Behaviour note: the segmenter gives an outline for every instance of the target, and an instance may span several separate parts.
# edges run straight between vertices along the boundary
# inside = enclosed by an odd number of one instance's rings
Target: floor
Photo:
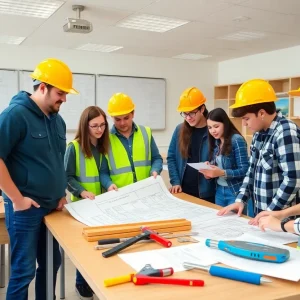
[[[66,256],[65,259],[65,283],[66,281],[65,288],[65,299],[71,300],[75,300],[79,299],[76,292],[75,291],[75,268],[70,259]],[[0,300],[5,300],[7,285],[8,282],[7,277],[8,272],[7,271],[7,256],[6,258],[6,284],[5,288],[0,288]],[[28,299],[30,300],[34,300],[35,299],[34,288],[34,280],[33,280],[29,288],[29,295]],[[59,274],[57,278],[58,278],[56,290],[57,299],[60,299],[60,291]],[[98,300],[99,299],[95,296],[94,295],[94,300]],[[8,252],[6,248],[6,257]]]

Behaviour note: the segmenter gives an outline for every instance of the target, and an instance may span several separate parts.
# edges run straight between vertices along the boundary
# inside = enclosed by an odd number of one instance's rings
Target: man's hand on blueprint
[[[81,199],[89,199],[94,200],[95,198],[95,194],[91,192],[85,191],[84,191],[79,195],[83,198]]]
[[[115,184],[111,184],[109,188],[108,187],[108,191],[112,191],[113,190],[117,191],[118,189],[118,188]]]
[[[151,175],[155,178],[157,177],[158,173],[155,171],[153,171]]]

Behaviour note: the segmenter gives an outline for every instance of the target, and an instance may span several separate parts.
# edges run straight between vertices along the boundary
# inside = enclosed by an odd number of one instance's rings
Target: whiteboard
[[[105,111],[107,111],[107,104],[112,95],[116,93],[124,93],[131,97],[131,98],[135,104],[135,113],[134,120],[136,124],[147,126],[153,129],[165,129],[165,120],[166,92],[166,83],[164,79],[154,78],[128,77],[103,75],[98,75],[96,87],[97,92],[96,103]]]
[[[14,95],[15,96],[18,92],[18,72],[14,70],[0,70],[0,113],[8,106],[10,101]]]
[[[33,72],[31,71],[25,71],[21,70],[23,71],[19,71],[19,90],[21,91],[25,91],[31,94],[33,93],[33,80],[29,75]]]
[[[77,95],[67,94],[67,102],[62,104],[60,108],[60,113],[66,123],[67,130],[76,130],[78,127],[78,125],[81,114],[86,107],[90,106],[95,105],[96,101],[96,82],[95,75],[87,74],[73,74],[73,87],[81,94]],[[27,71],[20,71],[20,89],[32,93],[33,87],[32,80],[29,76],[31,72]]]

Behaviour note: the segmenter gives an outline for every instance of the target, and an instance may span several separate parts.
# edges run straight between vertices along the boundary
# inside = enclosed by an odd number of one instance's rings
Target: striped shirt
[[[256,132],[253,137],[250,149],[250,166],[237,197],[236,202],[246,202],[250,197],[255,201],[256,213],[266,210],[271,211],[284,209],[296,203],[299,203],[300,173],[300,130],[296,124],[284,118],[279,111],[271,124],[270,128],[265,131]]]

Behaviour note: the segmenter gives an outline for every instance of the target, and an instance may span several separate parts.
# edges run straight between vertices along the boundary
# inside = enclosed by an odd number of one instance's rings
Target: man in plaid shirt
[[[255,79],[246,82],[241,86],[236,95],[235,104],[231,106],[233,116],[242,118],[243,125],[255,132],[250,149],[250,166],[238,195],[235,203],[228,206],[220,210],[218,215],[223,215],[228,213],[234,209],[240,216],[248,199],[253,199],[255,203],[255,215],[262,211],[279,211],[300,202],[299,192],[300,184],[300,130],[297,125],[283,117],[281,113],[277,113],[275,103],[276,99],[276,95],[270,84],[264,80],[259,79]]]

